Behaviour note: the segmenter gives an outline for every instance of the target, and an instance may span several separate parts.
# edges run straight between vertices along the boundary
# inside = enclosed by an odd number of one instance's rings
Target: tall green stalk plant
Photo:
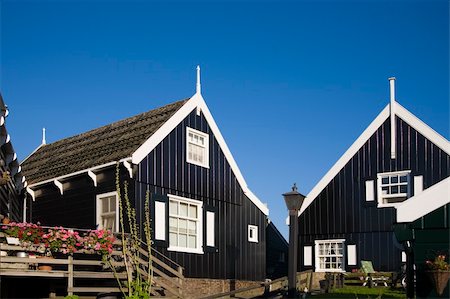
[[[123,184],[123,198],[120,183],[120,168],[119,162],[116,167],[116,186],[119,202],[119,217],[121,234],[122,248],[122,255],[127,275],[127,281],[124,287],[119,279],[113,261],[109,259],[109,265],[114,272],[123,296],[128,299],[145,299],[150,297],[153,275],[153,270],[151,258],[151,235],[149,199],[149,191],[147,191],[145,201],[145,208],[144,235],[146,243],[148,255],[148,262],[147,273],[143,272],[140,266],[142,260],[140,254],[141,245],[146,244],[140,240],[139,226],[136,219],[136,209],[132,207],[129,198],[127,180]],[[125,223],[128,223],[129,235],[125,231]]]

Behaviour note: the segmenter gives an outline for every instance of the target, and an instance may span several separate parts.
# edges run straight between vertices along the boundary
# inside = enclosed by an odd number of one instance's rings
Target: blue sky
[[[20,160],[40,145],[42,127],[47,127],[47,141],[52,142],[192,95],[195,91],[195,65],[200,64],[202,68],[202,93],[251,189],[270,209],[270,217],[286,237],[287,231],[284,221],[287,214],[281,194],[289,190],[293,182],[297,182],[301,192],[307,194],[389,101],[388,77],[397,76],[397,101],[445,137],[449,139],[449,1],[263,1],[198,2],[100,1],[0,1],[0,90],[10,109],[7,125]]]

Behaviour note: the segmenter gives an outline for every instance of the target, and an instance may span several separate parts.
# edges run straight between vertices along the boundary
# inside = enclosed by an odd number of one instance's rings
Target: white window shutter
[[[166,240],[166,203],[158,201],[155,201],[155,239],[158,240]]]
[[[365,182],[366,200],[367,201],[374,201],[375,199],[374,181],[373,180],[369,180]]]
[[[312,266],[312,246],[304,246],[304,266]]]
[[[347,248],[347,264],[352,266],[357,265],[357,258],[356,249],[356,245],[348,245]]]
[[[423,176],[414,176],[414,196],[418,195],[419,194],[423,191]]]
[[[215,245],[215,213],[213,212],[207,211],[206,214],[206,245],[212,247],[216,246]]]

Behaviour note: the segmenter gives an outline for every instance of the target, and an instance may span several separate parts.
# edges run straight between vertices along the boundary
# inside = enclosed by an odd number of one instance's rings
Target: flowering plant
[[[446,257],[445,255],[439,255],[435,257],[434,261],[426,260],[425,263],[427,267],[429,270],[446,271],[450,270],[450,268],[448,262],[445,261]]]
[[[33,243],[31,244],[36,244],[40,243],[41,237],[45,234],[42,228],[39,224],[25,223],[17,223],[13,222],[6,226],[6,225],[2,227],[7,235],[12,236],[10,237],[15,237],[24,242]]]
[[[112,233],[108,230],[94,230],[81,234],[72,230],[59,227],[49,228],[46,232],[40,224],[24,223],[12,223],[1,227],[7,235],[18,238],[24,247],[29,247],[31,251],[33,246],[38,248],[36,251],[49,254],[56,252],[60,252],[64,254],[68,254],[77,252],[96,253],[104,255],[112,253],[115,239]]]

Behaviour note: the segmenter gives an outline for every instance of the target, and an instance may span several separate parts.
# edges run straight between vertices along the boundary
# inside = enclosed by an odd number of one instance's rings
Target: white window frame
[[[205,168],[209,168],[209,136],[207,133],[188,127],[186,127],[186,159],[187,163],[194,164]],[[188,138],[189,137],[189,133],[191,133],[203,137],[205,142],[204,147],[205,148],[204,163],[199,162],[189,158],[189,144],[190,142]],[[195,146],[199,146],[198,144],[194,144]]]
[[[258,226],[254,225],[248,225],[248,240],[249,242],[258,243]],[[251,237],[251,231],[253,231],[253,237]]]
[[[345,239],[329,239],[325,240],[315,240],[315,271],[318,272],[345,272]],[[327,255],[327,256],[332,257],[332,256],[341,257],[341,267],[343,268],[320,268],[320,261],[319,263],[320,258],[326,256],[324,255],[319,255],[319,245],[323,244],[326,243],[342,243],[342,254]]]
[[[113,191],[115,192],[110,192],[96,195],[96,222],[98,226],[98,229],[103,229],[102,224],[102,198],[107,197],[115,196],[116,200],[116,211],[115,220],[116,228],[113,232],[119,232],[119,226],[120,228],[119,221],[119,200],[117,191]]]
[[[405,170],[403,171],[390,172],[380,173],[377,174],[377,191],[378,207],[394,207],[402,203],[410,197],[411,191],[411,170]],[[387,194],[383,194],[382,189],[384,187],[389,187],[396,186],[400,187],[402,185],[407,185],[407,192],[405,193]],[[400,182],[400,180],[396,183],[391,183],[390,180],[391,177],[396,176],[400,177],[406,175],[407,177],[407,182]],[[392,203],[385,202],[385,200],[393,199],[394,198],[404,198],[404,200],[400,202]],[[386,177],[390,179],[388,184],[382,184],[382,179]]]
[[[179,218],[181,217],[178,215],[170,215],[170,202],[171,200],[197,206],[197,211],[198,217],[196,221],[197,224],[196,229],[197,233],[196,244],[196,248],[192,248],[176,246],[170,244],[170,227],[169,228],[169,247],[166,249],[169,251],[173,251],[191,253],[202,254],[204,253],[203,248],[203,202],[201,201],[195,200],[174,195],[168,194],[169,214],[167,220],[170,226],[170,217],[173,216]],[[184,216],[181,218],[190,218]]]

